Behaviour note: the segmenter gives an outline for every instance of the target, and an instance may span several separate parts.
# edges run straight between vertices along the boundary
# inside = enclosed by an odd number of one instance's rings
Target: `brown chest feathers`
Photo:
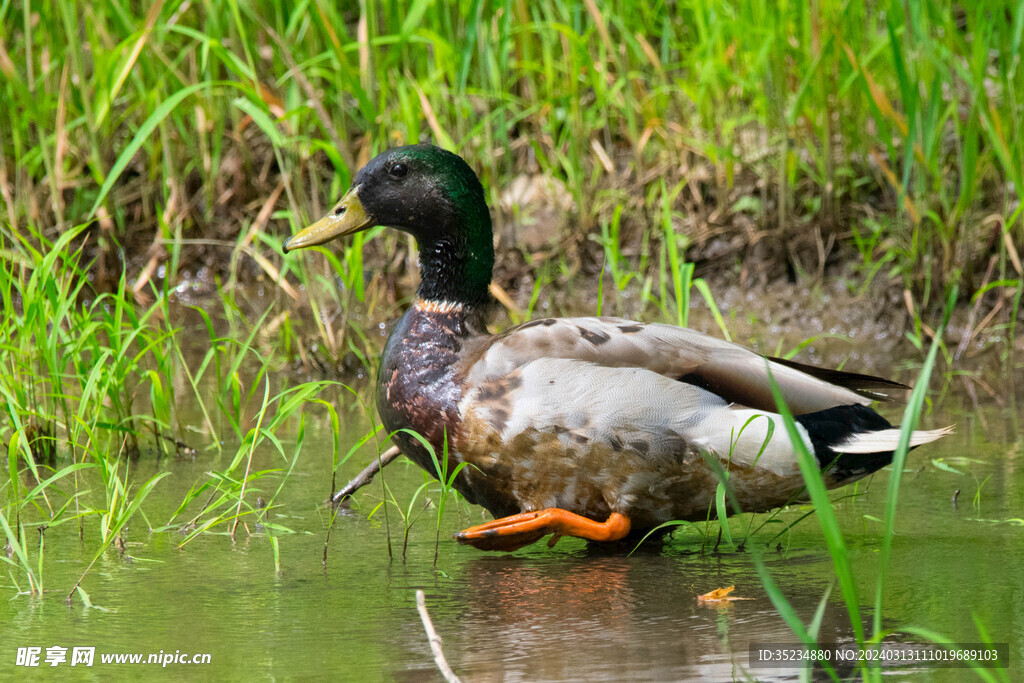
[[[399,430],[412,430],[424,437],[436,450],[437,458],[442,457],[444,433],[459,425],[458,404],[462,393],[460,384],[455,375],[457,359],[462,347],[461,340],[466,336],[460,312],[433,312],[414,305],[401,318],[386,345],[379,368],[377,405],[384,426],[390,433]],[[402,431],[394,436],[402,451],[422,467],[436,476],[434,465],[427,451],[416,438]]]
[[[445,435],[451,445],[462,425],[459,408],[464,382],[460,369],[465,344],[479,333],[480,324],[460,307],[420,301],[406,312],[390,336],[382,356],[378,377],[377,406],[384,427],[404,454],[433,476],[439,476],[433,459],[420,440],[408,432],[416,432],[430,444],[443,471],[453,472],[461,459],[450,444],[447,468],[443,461]],[[485,485],[481,491],[471,485],[464,471],[454,482],[455,487],[472,503],[482,505],[495,513],[519,509],[509,500],[492,500]],[[474,477],[477,487],[482,484]]]

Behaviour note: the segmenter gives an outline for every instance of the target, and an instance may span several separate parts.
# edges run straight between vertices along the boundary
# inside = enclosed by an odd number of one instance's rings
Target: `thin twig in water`
[[[425,596],[423,590],[416,590],[416,597],[417,608],[419,613],[432,650],[435,662],[441,674],[448,683],[459,683],[460,680],[450,667],[443,652],[441,639],[435,630],[425,605]]]
[[[380,455],[379,459],[375,459],[368,464],[360,473],[341,489],[331,497],[331,503],[337,505],[343,502],[345,498],[350,497],[359,489],[370,483],[383,466],[385,466],[394,460],[401,454],[397,446],[393,446]]]

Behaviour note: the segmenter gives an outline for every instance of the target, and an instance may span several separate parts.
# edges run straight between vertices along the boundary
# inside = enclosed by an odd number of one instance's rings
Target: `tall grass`
[[[205,247],[237,244],[239,257],[279,284],[284,282],[278,257],[266,255],[262,232],[289,233],[347,187],[357,167],[382,147],[427,139],[458,150],[481,172],[494,200],[517,174],[539,172],[563,181],[574,206],[564,239],[573,243],[621,210],[621,238],[635,252],[663,213],[664,184],[673,189],[666,200],[689,221],[651,239],[677,243],[681,227],[691,248],[704,249],[724,235],[736,236],[733,258],[747,256],[753,244],[806,272],[821,272],[835,238],[866,272],[901,278],[926,305],[952,281],[973,293],[991,255],[998,259],[997,279],[1020,279],[1021,186],[1024,181],[1024,70],[1020,66],[1024,3],[961,5],[947,0],[791,3],[690,0],[674,3],[464,0],[450,3],[227,3],[164,1],[138,7],[61,1],[42,5],[0,4],[0,108],[15,113],[0,133],[0,181],[8,226],[40,225],[47,235],[88,218],[96,272],[115,275],[120,246],[132,254],[151,248],[171,284]],[[360,300],[364,263],[383,266],[397,240],[368,248],[357,238],[321,276],[335,272]],[[345,347],[334,330],[320,329],[326,346]],[[133,263],[128,280],[152,271]]]
[[[318,397],[334,382],[303,382],[271,393],[272,370],[277,362],[259,355],[253,342],[273,308],[248,324],[244,335],[221,336],[207,311],[200,311],[200,328],[208,332],[205,355],[182,347],[195,344],[171,320],[182,318],[183,306],[172,307],[165,292],[153,291],[156,298],[142,303],[123,271],[114,290],[97,294],[82,259],[85,225],[64,231],[54,243],[39,231],[0,232],[0,297],[6,314],[0,324],[0,392],[4,406],[0,424],[0,440],[7,445],[7,476],[0,485],[4,498],[0,514],[8,554],[2,557],[18,577],[19,592],[43,594],[46,530],[73,523],[94,556],[67,597],[86,596],[80,585],[94,562],[112,547],[126,553],[124,534],[154,489],[170,473],[165,470],[141,479],[135,473],[140,458],[164,456],[169,443],[174,455],[196,455],[195,438],[203,456],[219,459],[222,443],[238,445],[235,456],[192,487],[169,522],[152,531],[188,531],[185,543],[203,532],[229,525],[233,537],[240,522],[252,516],[271,538],[277,559],[276,536],[290,531],[272,521],[271,513],[297,462],[305,434],[304,406],[326,405],[332,425],[339,424],[336,408]],[[186,432],[179,415],[179,404],[196,405],[204,423]],[[261,468],[267,453],[279,455],[280,463]],[[281,440],[295,428],[294,446]],[[181,522],[185,509],[194,515]],[[222,299],[231,306],[230,292]]]

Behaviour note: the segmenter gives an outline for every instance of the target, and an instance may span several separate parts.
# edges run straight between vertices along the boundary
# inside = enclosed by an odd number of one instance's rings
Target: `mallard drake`
[[[460,156],[425,144],[394,148],[380,154],[359,171],[351,188],[325,217],[285,241],[284,252],[313,246],[381,224],[413,235],[419,248],[421,279],[416,299],[395,327],[383,351],[378,375],[377,405],[382,423],[404,454],[436,477],[430,453],[406,429],[422,434],[440,458],[447,437],[448,471],[465,462],[453,485],[471,503],[482,505],[497,519],[456,533],[457,541],[484,549],[513,550],[550,534],[610,542],[671,520],[703,520],[715,498],[719,468],[728,470],[737,503],[746,512],[762,512],[788,503],[805,487],[793,445],[788,438],[771,391],[771,376],[794,415],[800,436],[815,457],[829,488],[852,482],[890,463],[900,432],[868,405],[873,401],[903,397],[907,386],[883,379],[766,358],[743,347],[684,328],[605,317],[535,319],[492,337],[483,325],[494,258],[491,218],[479,178]],[[948,433],[949,429],[913,432],[911,446],[926,444]]]

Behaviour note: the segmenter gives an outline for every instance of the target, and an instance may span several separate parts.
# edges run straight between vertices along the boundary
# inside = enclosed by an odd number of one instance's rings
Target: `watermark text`
[[[17,647],[15,662],[16,666],[31,667],[83,666],[90,667],[97,663],[104,664],[152,665],[164,667],[171,665],[196,665],[211,664],[211,654],[186,652],[179,650],[142,653],[134,652],[96,652],[96,646],[79,646],[69,647],[55,645],[46,647],[37,646]]]

